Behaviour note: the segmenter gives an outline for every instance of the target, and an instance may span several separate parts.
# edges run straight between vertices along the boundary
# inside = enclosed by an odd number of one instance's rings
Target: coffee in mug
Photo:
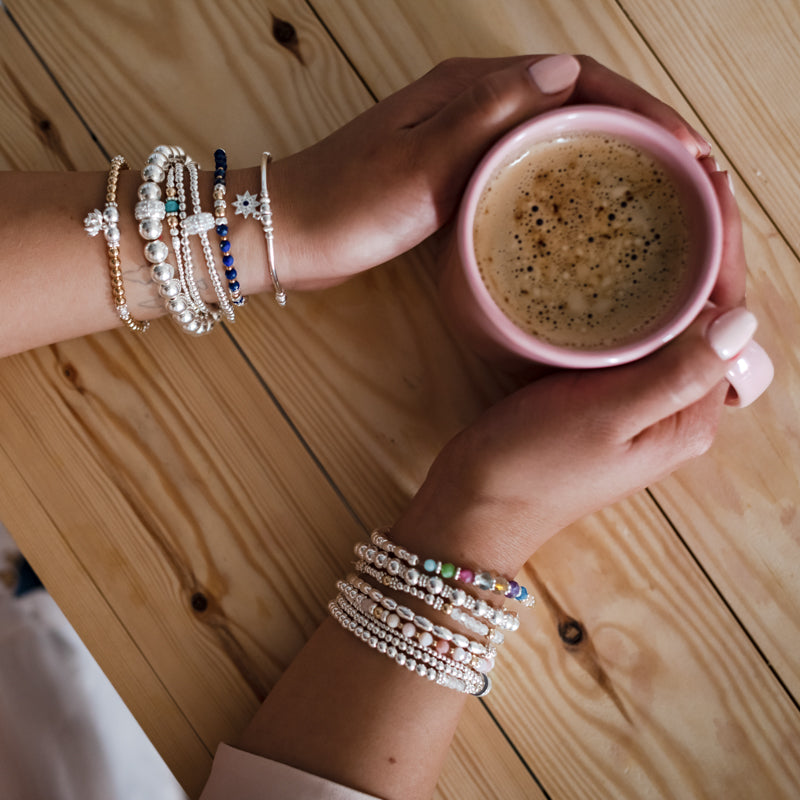
[[[455,241],[440,284],[445,308],[457,331],[478,351],[496,361],[510,365],[531,361],[562,367],[600,367],[623,363],[645,356],[684,330],[704,307],[716,281],[722,249],[722,215],[710,179],[695,159],[671,133],[643,116],[616,107],[569,106],[535,117],[507,134],[486,155],[471,178],[460,206]]]

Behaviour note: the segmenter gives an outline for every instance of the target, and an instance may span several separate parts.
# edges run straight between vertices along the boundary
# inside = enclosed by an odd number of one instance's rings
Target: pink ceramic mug
[[[531,361],[562,368],[591,368],[612,366],[632,361],[652,352],[685,330],[705,306],[716,281],[720,265],[723,232],[721,212],[709,176],[696,160],[673,135],[652,121],[638,114],[609,106],[584,105],[566,107],[540,115],[520,125],[497,142],[478,165],[465,191],[458,215],[455,239],[447,259],[440,286],[444,310],[458,333],[478,352],[492,361],[514,368]],[[603,349],[580,349],[552,345],[515,325],[496,303],[479,272],[473,239],[475,213],[481,196],[498,172],[527,153],[531,146],[584,133],[601,133],[630,144],[652,157],[670,176],[679,192],[689,230],[689,267],[678,299],[657,326],[621,344]],[[749,371],[740,357],[729,378],[733,386]]]

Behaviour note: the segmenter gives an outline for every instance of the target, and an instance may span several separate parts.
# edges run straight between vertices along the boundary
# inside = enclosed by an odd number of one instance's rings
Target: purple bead
[[[472,583],[474,576],[473,572],[471,570],[461,568],[459,576],[459,581],[468,584]]]
[[[229,254],[223,256],[222,260],[225,267],[228,268],[233,266],[234,262],[234,257]]]
[[[506,597],[513,598],[517,597],[520,591],[521,587],[517,582],[513,580],[508,580],[509,587],[505,595]]]

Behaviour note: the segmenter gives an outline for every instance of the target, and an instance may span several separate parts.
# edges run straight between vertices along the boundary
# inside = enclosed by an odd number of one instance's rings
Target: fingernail
[[[735,196],[736,192],[735,193],[735,188],[733,180],[732,175],[730,172],[726,172],[727,176],[729,188],[732,196]]]
[[[718,163],[713,155],[709,154],[700,157],[698,160],[701,165],[708,174],[721,171]]]
[[[549,57],[539,61],[529,67],[529,72],[534,82],[543,94],[555,94],[570,88],[575,82],[580,72],[580,64],[576,58],[568,54],[562,54]]]
[[[712,148],[711,143],[706,140],[695,128],[690,128],[698,144],[700,151],[700,155],[710,155]]]
[[[766,352],[756,341],[750,341],[731,365],[725,375],[735,391],[735,396],[725,400],[728,405],[742,408],[748,406],[764,393],[774,378],[774,365]]]
[[[741,306],[725,313],[718,318],[709,326],[706,336],[711,347],[723,361],[727,361],[738,355],[752,338],[757,326],[757,319],[752,313]]]

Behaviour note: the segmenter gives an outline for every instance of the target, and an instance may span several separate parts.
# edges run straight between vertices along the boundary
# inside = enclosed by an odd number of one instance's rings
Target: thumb
[[[581,68],[580,62],[574,56],[563,54],[544,58],[533,63],[520,61],[509,67],[486,74],[473,83],[422,125],[433,144],[432,150],[440,159],[442,152],[452,152],[456,148],[465,160],[476,161],[497,138],[516,125],[540,113],[563,105],[572,93]]]

